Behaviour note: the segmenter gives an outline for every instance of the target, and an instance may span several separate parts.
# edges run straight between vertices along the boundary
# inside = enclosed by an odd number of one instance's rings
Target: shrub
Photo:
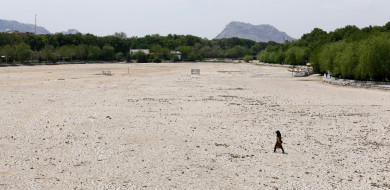
[[[247,63],[251,61],[253,61],[253,56],[249,55],[247,55],[244,57],[244,61]]]
[[[138,53],[137,51],[134,55],[135,59],[136,57],[137,63],[147,63],[148,61],[147,56],[144,52],[140,51]]]
[[[152,60],[154,61],[152,62],[157,63],[161,63],[163,61],[161,59],[157,58]]]

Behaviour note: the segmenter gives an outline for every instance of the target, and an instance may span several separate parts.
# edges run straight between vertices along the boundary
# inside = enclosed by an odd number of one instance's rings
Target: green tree
[[[277,44],[276,45],[272,45],[267,47],[266,49],[262,51],[257,55],[257,59],[262,62],[269,63],[277,63],[282,64],[285,58],[285,54],[282,49],[282,46],[281,46]]]
[[[321,70],[320,53],[321,53],[324,47],[322,46],[320,46],[318,47],[311,52],[310,57],[310,61],[311,65],[316,72],[326,72]]]
[[[339,71],[342,76],[346,78],[354,78],[356,73],[355,72],[356,68],[359,63],[359,47],[358,43],[349,43],[351,44],[347,44],[345,49],[341,55],[338,59],[340,59],[336,61],[339,62],[340,67]]]
[[[334,72],[338,70],[336,69],[335,71],[335,68],[339,67],[338,63],[340,62],[335,61],[337,57],[339,54],[338,53],[343,51],[345,47],[345,42],[341,41],[338,42],[332,43],[331,43],[324,46],[324,48],[319,55],[319,59],[321,72],[324,72],[329,71]]]
[[[12,60],[13,57],[15,57],[15,52],[14,48],[11,47],[11,45],[5,45],[1,47],[0,50],[0,56],[5,56],[3,57],[5,62],[7,63],[11,61],[9,60]]]
[[[277,53],[276,51],[275,62],[275,63],[282,64],[284,64],[285,63],[286,55],[284,51],[280,49]]]
[[[73,61],[73,59],[76,55],[76,53],[75,46],[71,45],[66,45],[61,47],[56,50],[57,56],[62,58],[64,60],[68,60]]]
[[[390,22],[387,22],[383,27],[385,32],[390,32]]]
[[[50,45],[48,45],[44,47],[41,51],[41,55],[46,62],[56,62],[57,58],[56,54],[55,56],[55,51],[54,46]]]
[[[359,59],[359,63],[357,67],[356,74],[359,78],[369,80],[378,80],[385,81],[390,79],[390,40],[384,36],[376,36],[368,39],[364,41],[360,44]]]
[[[248,52],[246,48],[243,46],[237,45],[232,48],[231,48],[226,51],[226,57],[231,58],[241,58],[247,54]]]
[[[114,47],[113,47],[109,45],[105,45],[102,50],[102,55],[104,60],[113,60],[115,56],[115,51]]]
[[[148,61],[147,56],[144,52],[140,51],[139,51],[135,53],[134,52],[134,57],[135,57],[138,63],[147,63]]]
[[[190,46],[181,46],[177,48],[177,49],[181,51],[182,59],[185,60],[189,60],[190,56],[194,51],[192,47]]]
[[[30,46],[25,43],[21,43],[19,44],[15,47],[16,53],[16,57],[20,62],[28,60],[30,57],[31,59],[31,52],[32,54]]]
[[[99,59],[101,55],[101,49],[97,46],[89,46],[88,49],[88,54],[87,56],[89,60],[99,60]]]
[[[115,54],[115,59],[118,61],[122,61],[123,57],[123,53],[121,52],[119,52]]]
[[[45,35],[27,35],[25,41],[25,43],[29,45],[33,51],[39,51],[43,48],[44,48],[47,43],[48,43],[46,39]]]
[[[301,44],[307,47],[312,50],[313,50],[319,46],[320,46],[328,42],[328,37],[329,39],[327,32],[326,32],[323,30],[318,28],[314,28],[311,33],[306,34],[305,33],[297,43]]]
[[[260,51],[264,50],[267,46],[267,43],[263,42],[258,42],[260,43],[257,43],[250,47],[249,53],[252,55],[257,55]]]
[[[79,60],[86,60],[88,55],[88,46],[84,45],[85,44],[81,44],[75,47],[75,58]]]
[[[360,32],[360,29],[358,27],[349,25],[343,28],[336,29],[335,31],[329,33],[329,40],[332,42],[334,42],[342,40],[347,38],[356,33]]]
[[[303,47],[294,46],[294,47],[289,48],[286,52],[286,57],[285,62],[288,64],[295,65],[302,64],[306,64],[308,60],[309,55],[308,51],[309,52],[307,48]]]
[[[297,59],[296,51],[293,50],[295,49],[289,49],[286,53],[286,60],[285,58],[286,63],[291,65],[295,65],[299,64],[296,62],[298,62]]]
[[[152,52],[154,56],[153,59],[158,60],[164,59],[165,60],[169,60],[171,58],[169,50],[170,49],[164,48],[160,45],[156,44],[158,45],[152,45],[151,49],[150,47],[151,54]]]

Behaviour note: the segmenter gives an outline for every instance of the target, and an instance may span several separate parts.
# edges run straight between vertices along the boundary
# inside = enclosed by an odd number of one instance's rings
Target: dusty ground
[[[306,78],[292,78],[285,68],[268,67],[245,64],[227,64],[205,63],[181,64],[104,64],[15,67],[0,68],[0,189],[201,189],[377,189],[390,189],[390,91],[336,86],[322,83],[319,75]],[[276,129],[281,131],[287,154],[273,153]],[[201,68],[201,76],[190,75],[190,68]],[[98,75],[103,70],[112,70],[113,76]]]

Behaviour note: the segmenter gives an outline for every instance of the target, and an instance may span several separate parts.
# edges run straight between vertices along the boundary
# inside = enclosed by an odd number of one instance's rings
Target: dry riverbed
[[[390,91],[336,86],[323,83],[320,76],[312,76],[305,78],[293,78],[286,68],[258,66],[246,64],[198,63],[158,64],[101,64],[9,67],[0,68],[0,189],[227,189],[385,189],[390,187]],[[286,153],[273,153],[276,129],[281,131]],[[191,75],[191,69],[201,69],[201,75]],[[112,71],[112,76],[101,75],[102,70]]]

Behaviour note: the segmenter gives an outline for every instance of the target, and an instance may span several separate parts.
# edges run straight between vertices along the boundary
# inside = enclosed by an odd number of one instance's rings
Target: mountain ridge
[[[28,33],[34,33],[35,31],[35,25],[33,24],[27,24],[12,20],[6,20],[0,19],[0,32],[7,32],[7,30],[16,31],[18,31],[24,33],[30,32]],[[36,26],[37,34],[50,34],[50,32],[48,30],[41,26]]]
[[[222,32],[215,37],[216,39],[229,38],[237,37],[240,38],[247,39],[259,42],[265,42],[274,41],[279,43],[283,43],[286,41],[284,40],[293,41],[297,39],[291,37],[284,32],[280,31],[273,26],[268,24],[257,25],[253,25],[248,23],[233,21],[228,24]]]

